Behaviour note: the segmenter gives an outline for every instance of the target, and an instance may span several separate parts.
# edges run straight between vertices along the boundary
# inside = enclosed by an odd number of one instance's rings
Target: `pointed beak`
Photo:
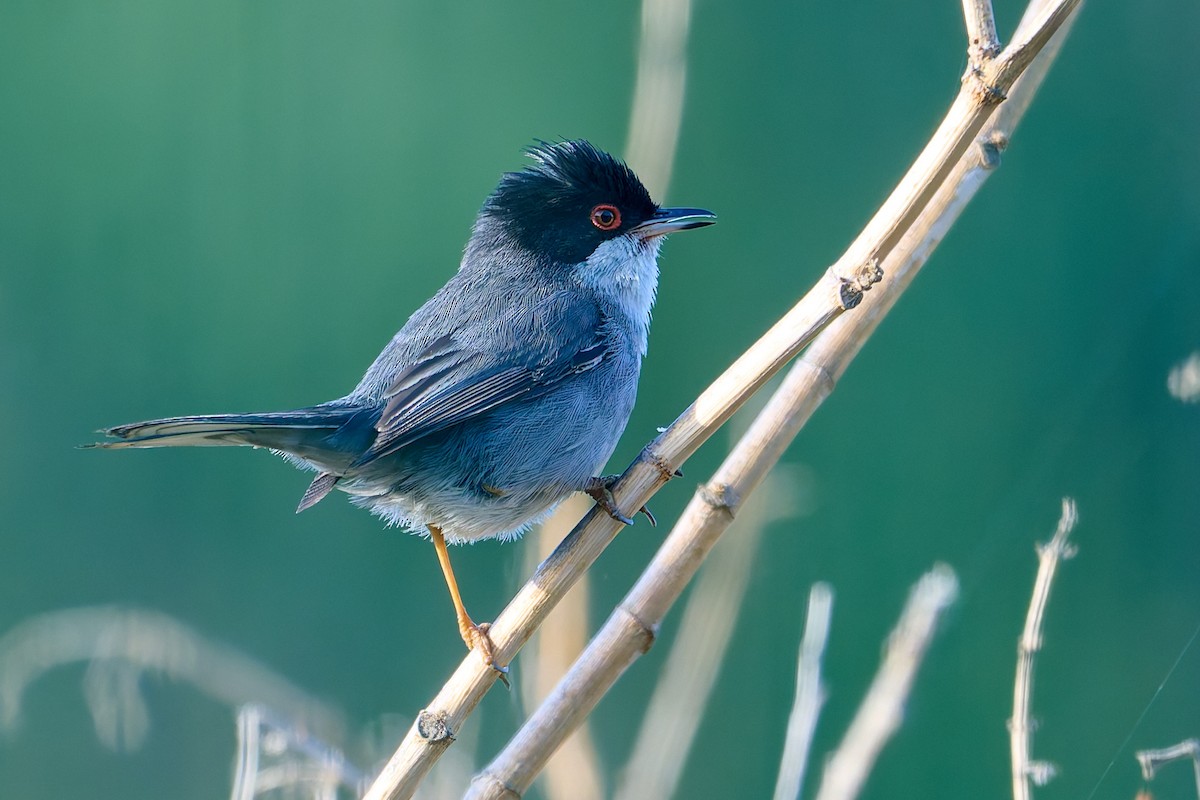
[[[704,209],[694,208],[659,208],[651,218],[633,228],[631,232],[644,239],[648,239],[669,234],[674,232],[707,226],[716,223],[716,215]]]

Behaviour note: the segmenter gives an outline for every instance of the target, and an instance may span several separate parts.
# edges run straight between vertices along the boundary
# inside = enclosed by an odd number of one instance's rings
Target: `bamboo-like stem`
[[[624,156],[654,197],[666,199],[681,127],[687,71],[686,47],[692,0],[643,0],[637,60],[637,73]],[[542,701],[586,645],[592,626],[588,621],[588,578],[585,573],[549,616],[526,648],[521,677],[526,714]],[[548,800],[588,800],[605,795],[598,755],[588,728],[584,724],[565,742],[545,770],[541,787]],[[552,516],[521,543],[534,561],[522,574],[531,574],[587,512],[590,499],[578,493],[562,503]]]
[[[968,53],[969,63],[972,68],[978,68],[987,60],[992,58],[1000,51],[1000,47],[991,0],[963,0],[963,8],[968,40]]]
[[[1006,94],[1015,82],[1072,15],[1083,0],[1066,0],[1050,2],[1046,0],[1034,0],[1027,9],[1011,42],[997,58],[986,65],[980,80],[989,91]]]
[[[963,78],[963,87],[943,121],[900,184],[831,270],[836,274],[847,274],[864,264],[878,263],[891,251],[929,202],[989,119],[995,107],[1006,98],[1013,85],[1035,56],[1078,6],[1081,0],[1031,1],[1030,9],[1038,9],[1035,18],[1019,27],[1013,43],[994,58],[985,60],[980,68],[969,68]],[[974,4],[974,13],[990,14],[988,4]],[[973,26],[994,28],[994,22],[975,21]]]
[[[939,564],[923,577],[913,589],[897,626],[889,636],[885,658],[838,749],[830,758],[816,800],[851,800],[859,793],[882,747],[901,723],[903,707],[918,669],[930,642],[941,614],[956,599],[958,588],[957,578],[948,566]]]
[[[856,304],[876,277],[873,272],[857,281],[842,280],[829,272],[807,295],[724,373],[629,467],[612,490],[620,507],[634,510],[647,502],[683,462],[727,420],[754,392],[846,309]],[[415,723],[364,798],[378,800],[410,797],[425,774],[452,742],[456,732],[498,675],[474,651],[468,655],[428,707],[419,714]],[[591,565],[620,529],[620,524],[604,513],[593,510],[583,519],[521,589],[488,630],[497,663],[507,664],[562,596]]]
[[[963,155],[994,109],[996,93],[964,89],[938,132],[899,186],[847,252],[803,299],[731,366],[637,459],[613,489],[621,508],[639,508],[673,473],[725,420],[817,334],[865,296],[863,292],[879,279],[879,261],[892,252]],[[366,796],[368,800],[409,797],[430,767],[451,743],[453,734],[496,678],[475,654],[469,655],[420,717]],[[618,524],[593,510],[541,566],[488,631],[499,663],[507,663],[569,586],[584,572],[617,533]],[[835,370],[800,368],[808,387],[807,409],[793,418],[803,421],[832,388],[832,381],[862,342],[852,339],[833,348],[843,359]],[[598,638],[616,644],[622,640],[616,629],[626,630],[645,647],[651,642],[654,630],[618,613]],[[689,578],[711,543],[675,563],[657,566],[660,572]],[[746,485],[751,491],[781,450],[768,446],[762,449],[774,453],[746,473]],[[658,620],[682,588],[647,598]],[[714,516],[695,511],[697,517],[726,518],[736,505],[718,501]],[[561,734],[574,727],[565,716],[550,721],[550,729]],[[1018,74],[1005,73],[996,90],[1007,93]],[[1080,0],[1059,0],[1058,5],[1074,8]],[[567,699],[556,690],[547,703]],[[621,668],[639,654],[636,646]],[[788,422],[792,437],[800,424]],[[576,666],[589,659],[590,646]],[[539,770],[544,759],[530,766]]]
[[[1018,644],[1018,658],[1014,688],[1013,713],[1009,724],[1013,789],[1014,800],[1031,800],[1031,783],[1041,786],[1054,775],[1054,767],[1046,762],[1033,762],[1030,758],[1030,743],[1031,735],[1030,712],[1035,655],[1041,649],[1041,625],[1053,580],[1059,561],[1074,556],[1074,547],[1068,544],[1068,538],[1078,521],[1076,506],[1071,498],[1063,498],[1062,513],[1055,533],[1050,542],[1038,547],[1039,567],[1024,628]]]
[[[812,369],[794,368],[709,483],[699,489],[646,570],[557,687],[489,766],[473,781],[469,798],[519,797],[528,787],[552,751],[584,719],[625,669],[652,645],[658,624],[738,511],[743,496],[753,490],[766,474],[761,464],[776,461],[807,415],[789,415],[786,411],[828,386],[824,373]],[[747,451],[770,453],[762,460],[747,457]]]
[[[834,322],[797,364],[751,428],[706,487],[698,493],[638,583],[549,698],[473,784],[471,797],[517,797],[526,789],[549,751],[584,717],[625,668],[652,643],[655,627],[733,516],[742,497],[749,495],[832,388],[858,350],[912,279],[997,162],[997,154],[1036,90],[1048,61],[1014,94],[1020,98],[1002,118],[1003,128],[993,126],[985,144],[961,159],[931,204],[883,265],[889,280],[865,296],[861,309]],[[898,213],[904,204],[890,200],[879,213]],[[874,221],[868,228],[886,233],[889,224]],[[915,194],[902,186],[893,196]],[[950,113],[962,113],[957,101]],[[934,160],[923,155],[918,163]]]
[[[542,702],[586,645],[592,625],[588,622],[589,582],[586,574],[564,597],[547,618],[525,649],[518,675],[523,713],[528,714]],[[549,762],[539,787],[547,800],[599,800],[606,795],[601,765],[591,733],[585,724],[568,740]],[[545,523],[521,541],[526,550],[524,575],[532,573],[587,511],[593,501],[585,495],[577,494],[567,499]]]
[[[763,529],[773,520],[788,513],[787,499],[795,488],[781,470],[771,475],[759,498],[738,521],[739,536],[729,539],[715,551],[688,598],[674,641],[648,703],[628,761],[622,772],[614,800],[675,796],[678,783],[734,631]]]
[[[825,691],[821,681],[821,663],[827,640],[833,601],[833,590],[828,584],[819,582],[813,585],[810,591],[805,629],[799,649],[795,697],[787,725],[784,745],[773,800],[798,800],[803,784],[813,735],[821,707],[825,699]]]

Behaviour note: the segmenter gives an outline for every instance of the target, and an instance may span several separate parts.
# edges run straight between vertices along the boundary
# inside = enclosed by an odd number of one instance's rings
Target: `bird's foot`
[[[464,623],[460,623],[460,633],[469,650],[478,650],[487,665],[497,672],[500,680],[507,688],[511,688],[507,676],[510,668],[496,664],[494,654],[494,646],[488,634],[490,623],[475,624],[469,620]]]
[[[604,510],[609,516],[625,525],[629,526],[634,524],[634,519],[623,514],[617,506],[611,488],[621,476],[615,475],[590,478],[582,490],[594,499],[598,506]],[[652,527],[657,527],[657,520],[644,504],[638,511],[646,516]]]

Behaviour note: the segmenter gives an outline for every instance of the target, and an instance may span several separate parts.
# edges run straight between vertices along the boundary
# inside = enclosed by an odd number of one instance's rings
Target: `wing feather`
[[[565,292],[548,297],[518,326],[489,338],[486,343],[461,343],[452,332],[432,341],[384,392],[385,404],[376,426],[377,436],[371,447],[354,463],[357,467],[394,452],[419,439],[518,400],[541,395],[569,377],[597,368],[612,351],[612,334],[603,313],[592,302],[582,303]]]

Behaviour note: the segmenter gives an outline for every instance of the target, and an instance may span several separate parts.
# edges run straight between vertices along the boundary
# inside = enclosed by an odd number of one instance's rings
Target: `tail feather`
[[[259,431],[288,430],[321,430],[336,429],[344,420],[332,421],[326,416],[318,417],[310,412],[275,412],[277,413],[187,416],[159,419],[122,425],[100,431],[106,435],[125,441],[97,443],[98,447],[146,447],[198,445],[251,444],[230,439],[240,434],[249,435]]]
[[[173,417],[117,426],[101,432],[117,440],[96,443],[87,447],[111,449],[186,446],[253,446],[279,451],[325,469],[342,470],[353,459],[354,455],[340,449],[330,437],[349,422],[358,409],[331,407],[314,407],[294,411],[263,413]]]
[[[298,514],[318,503],[332,491],[340,479],[340,477],[328,472],[320,472],[307,489],[297,507],[296,512]]]

